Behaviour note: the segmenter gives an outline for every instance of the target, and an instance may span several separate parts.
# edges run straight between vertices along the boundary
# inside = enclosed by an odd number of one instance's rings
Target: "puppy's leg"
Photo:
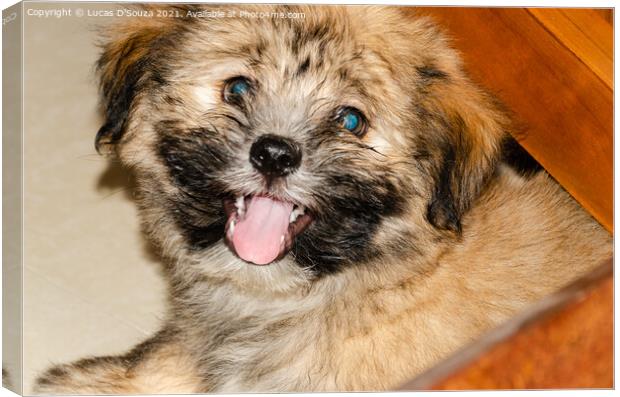
[[[161,394],[196,393],[204,390],[195,363],[173,331],[163,330],[150,339],[137,346],[128,353],[121,356],[106,356],[83,359],[70,364],[59,365],[51,368],[37,379],[34,392],[38,394]]]

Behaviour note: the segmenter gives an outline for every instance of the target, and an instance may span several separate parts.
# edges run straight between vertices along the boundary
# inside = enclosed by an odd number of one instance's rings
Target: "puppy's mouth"
[[[227,218],[225,229],[225,240],[229,248],[239,257],[245,261],[258,265],[265,265],[282,258],[289,252],[297,235],[303,232],[313,221],[312,215],[302,206],[294,203],[263,195],[253,195],[251,196],[240,196],[235,199],[230,198],[224,199],[223,203]]]

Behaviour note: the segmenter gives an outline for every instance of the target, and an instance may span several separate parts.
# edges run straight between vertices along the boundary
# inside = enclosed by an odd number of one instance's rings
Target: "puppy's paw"
[[[34,391],[37,394],[118,394],[125,392],[125,375],[126,371],[119,357],[97,357],[80,360],[74,363],[54,366],[43,373],[35,382]]]

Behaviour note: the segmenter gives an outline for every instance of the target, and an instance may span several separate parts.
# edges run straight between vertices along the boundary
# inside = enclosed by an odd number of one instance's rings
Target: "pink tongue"
[[[287,232],[290,216],[293,209],[293,204],[260,196],[254,196],[246,206],[245,216],[235,224],[232,239],[237,254],[246,261],[261,265],[268,264],[277,258],[284,243],[282,238]]]

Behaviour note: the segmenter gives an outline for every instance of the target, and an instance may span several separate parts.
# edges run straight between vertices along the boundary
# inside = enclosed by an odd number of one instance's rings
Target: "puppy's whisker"
[[[369,150],[385,158],[388,156],[380,152],[374,147],[368,145],[362,142],[358,142],[356,143],[360,148]]]
[[[104,200],[123,192],[127,193],[132,192],[132,189],[131,189],[127,187],[123,187],[113,191],[103,196],[101,199]]]
[[[195,200],[196,201],[204,201],[209,199],[209,196],[205,195],[204,196],[199,193],[194,193],[190,192],[184,187],[178,187],[179,192],[188,197]]]
[[[94,161],[101,162],[106,162],[109,160],[105,158],[104,159],[101,155],[93,153],[91,154],[87,154],[76,156],[77,159],[84,160]]]

